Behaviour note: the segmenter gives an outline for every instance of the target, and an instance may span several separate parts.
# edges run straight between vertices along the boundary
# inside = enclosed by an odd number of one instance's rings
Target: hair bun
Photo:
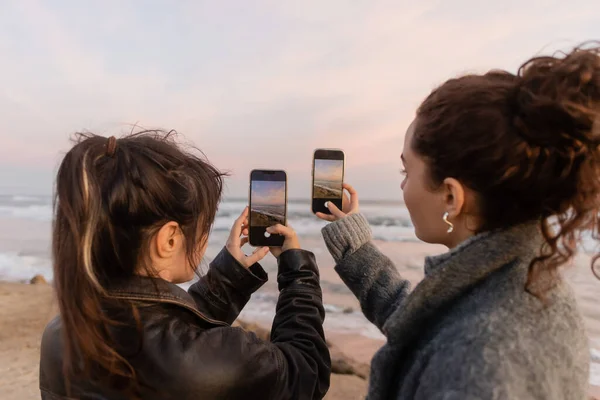
[[[555,57],[538,57],[530,59],[520,67],[514,88],[508,95],[510,106],[513,112],[513,123],[519,135],[530,145],[553,149],[562,152],[567,150],[578,152],[597,146],[600,142],[600,137],[597,124],[600,113],[600,47],[591,48],[577,47],[570,53]]]

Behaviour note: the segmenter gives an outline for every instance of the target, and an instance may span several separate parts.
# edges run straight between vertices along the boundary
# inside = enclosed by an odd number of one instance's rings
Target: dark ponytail
[[[139,397],[139,387],[135,371],[123,355],[111,334],[112,329],[121,322],[108,317],[107,308],[116,308],[129,314],[129,320],[139,322],[137,312],[133,304],[113,303],[106,295],[106,288],[111,282],[126,279],[144,270],[149,275],[155,273],[148,264],[146,249],[150,238],[165,222],[177,221],[186,239],[187,253],[190,260],[195,259],[195,252],[206,238],[215,217],[222,190],[222,174],[207,162],[192,153],[181,150],[173,140],[173,134],[157,131],[145,131],[118,140],[89,134],[76,134],[75,145],[64,157],[57,175],[54,210],[53,245],[54,279],[63,325],[64,343],[64,373],[68,382],[74,378],[115,386],[130,398]]]
[[[561,55],[532,58],[523,64],[516,75],[503,71],[492,71],[484,75],[470,75],[450,80],[432,92],[419,108],[412,147],[427,159],[433,185],[437,186],[447,177],[454,177],[478,194],[478,211],[483,222],[478,231],[501,229],[531,220],[539,221],[545,241],[538,258],[534,259],[529,270],[528,288],[533,288],[538,281],[553,282],[541,277],[549,275],[556,278],[557,268],[571,260],[584,234],[590,234],[597,239],[600,234],[600,48],[586,45]],[[549,286],[541,287],[534,291],[540,295]],[[595,256],[591,268],[598,274],[594,267],[599,256]]]

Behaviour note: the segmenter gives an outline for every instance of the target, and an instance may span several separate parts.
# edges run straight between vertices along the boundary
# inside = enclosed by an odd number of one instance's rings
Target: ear
[[[182,244],[182,237],[180,228],[178,222],[170,221],[165,224],[160,228],[155,237],[156,254],[161,258],[168,258],[177,252]]]
[[[451,218],[455,218],[459,216],[464,210],[465,204],[465,196],[466,188],[459,181],[454,178],[447,178],[443,181],[444,201],[446,210]]]

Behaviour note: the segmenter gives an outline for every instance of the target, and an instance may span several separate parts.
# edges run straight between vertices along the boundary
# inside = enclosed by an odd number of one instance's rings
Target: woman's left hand
[[[328,202],[327,207],[332,214],[326,214],[319,212],[316,213],[316,216],[321,219],[332,222],[337,220],[342,219],[349,215],[359,213],[359,203],[358,194],[354,188],[350,185],[345,183],[343,185],[343,206],[341,211],[333,202]],[[349,198],[346,193],[347,191],[350,196]]]
[[[242,248],[244,244],[248,243],[248,207],[246,207],[240,216],[236,220],[233,225],[228,240],[227,239],[226,247],[229,252],[243,267],[248,268],[263,259],[269,252],[269,247],[262,247],[258,248],[249,256],[245,255],[241,248]]]

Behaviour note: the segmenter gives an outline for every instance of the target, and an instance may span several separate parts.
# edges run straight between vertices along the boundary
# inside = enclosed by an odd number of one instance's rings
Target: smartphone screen
[[[252,246],[265,246],[278,247],[283,245],[284,237],[279,235],[270,235],[266,230],[267,227],[279,224],[286,225],[287,203],[287,184],[286,173],[282,171],[258,170],[252,170],[250,178],[250,216],[249,241]]]
[[[344,153],[340,150],[317,149],[314,154],[313,167],[313,184],[312,209],[314,213],[319,212],[330,214],[330,210],[324,205],[328,202],[332,202],[340,209],[342,209],[342,200],[344,172]]]

